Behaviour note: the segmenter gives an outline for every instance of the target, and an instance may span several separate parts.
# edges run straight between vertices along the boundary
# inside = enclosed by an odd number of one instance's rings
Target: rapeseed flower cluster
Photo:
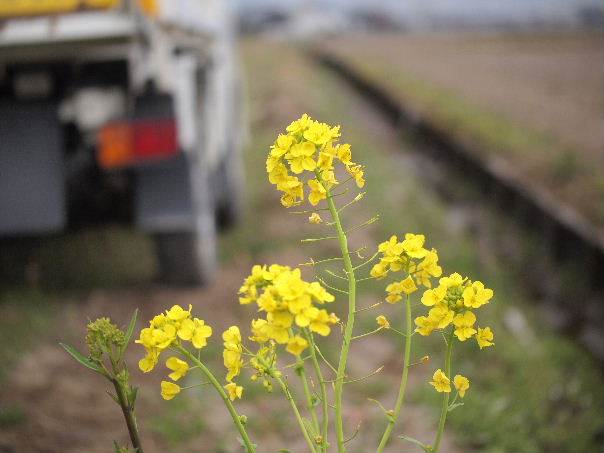
[[[304,201],[305,191],[308,191],[308,201],[314,206],[326,198],[328,190],[337,184],[334,163],[339,161],[345,170],[361,189],[365,184],[363,167],[353,162],[350,144],[337,144],[340,134],[340,126],[333,127],[327,124],[316,121],[304,113],[301,118],[294,121],[287,127],[285,133],[279,135],[271,147],[266,163],[266,168],[269,180],[282,193],[281,202],[283,206],[290,207]],[[305,180],[299,177],[306,172],[310,172],[310,177]]]
[[[389,294],[386,300],[391,303],[400,302],[403,293],[410,294],[417,290],[417,285],[422,285],[431,289],[431,278],[441,276],[443,270],[438,264],[438,255],[435,249],[428,250],[424,247],[425,241],[425,236],[420,234],[407,233],[402,241],[399,241],[396,235],[391,236],[389,240],[379,244],[378,249],[381,256],[380,261],[371,268],[370,275],[376,279],[383,279],[391,272],[398,272],[402,271],[408,274],[407,278],[389,285],[386,289]]]
[[[293,269],[287,266],[274,264],[270,266],[253,265],[251,274],[245,280],[239,291],[241,304],[257,304],[260,312],[265,312],[267,317],[253,320],[251,327],[252,335],[251,340],[260,344],[264,344],[270,341],[280,344],[286,345],[286,350],[294,355],[300,355],[308,346],[308,342],[300,333],[300,329],[305,328],[322,336],[329,335],[332,325],[336,324],[339,320],[334,313],[329,313],[326,309],[317,307],[335,301],[335,297],[331,294],[318,282],[307,282],[302,279],[300,269]]]
[[[440,278],[438,287],[426,290],[421,297],[422,304],[430,308],[428,315],[415,318],[416,330],[420,335],[427,336],[436,330],[443,330],[452,324],[454,335],[462,342],[474,337],[481,349],[493,345],[493,333],[489,327],[481,328],[475,325],[477,320],[476,316],[472,310],[477,309],[489,303],[493,296],[493,290],[485,288],[483,283],[479,281],[473,282],[457,273],[453,273],[449,276]]]
[[[139,361],[139,368],[145,373],[153,370],[157,364],[161,353],[170,347],[180,345],[184,342],[190,342],[194,348],[201,349],[207,345],[207,340],[212,334],[212,328],[201,319],[192,317],[191,313],[192,305],[186,310],[179,305],[175,305],[168,310],[154,317],[149,323],[149,327],[142,329],[139,339],[135,341],[146,349],[146,356]],[[166,362],[166,367],[173,372],[167,376],[174,381],[181,379],[189,370],[188,363],[176,357],[169,357]],[[180,385],[167,381],[161,381],[161,393],[163,398],[168,400],[174,398],[181,390]]]

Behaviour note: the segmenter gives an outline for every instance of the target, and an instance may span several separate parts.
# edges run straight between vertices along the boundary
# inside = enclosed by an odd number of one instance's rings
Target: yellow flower
[[[463,292],[463,298],[465,307],[472,308],[478,308],[488,303],[493,296],[493,290],[484,287],[483,283],[479,281],[474,281],[472,285],[466,288]]]
[[[308,127],[311,124],[312,120],[305,112],[301,118],[292,122],[286,129],[288,133],[295,134],[302,134]]]
[[[386,265],[385,265],[381,262],[376,264],[372,267],[372,268],[370,272],[370,276],[376,279],[380,279],[384,278],[387,274],[387,270]]]
[[[187,373],[189,369],[189,365],[184,361],[176,357],[170,357],[166,362],[166,367],[174,372],[168,375],[172,380],[176,381],[183,377]]]
[[[241,344],[242,339],[239,328],[236,326],[230,326],[227,330],[223,332],[222,337],[225,344],[236,345]]]
[[[406,295],[410,294],[414,292],[418,289],[414,281],[411,277],[408,276],[408,277],[401,281],[400,283],[401,283],[402,290]]]
[[[407,233],[402,243],[403,251],[409,256],[413,258],[424,258],[429,252],[423,247],[425,240],[425,236],[420,234]]]
[[[162,398],[166,400],[170,400],[174,398],[181,391],[181,387],[174,383],[167,381],[161,381],[161,394]]]
[[[321,224],[323,221],[319,214],[315,212],[313,212],[309,217],[309,223],[314,224]]]
[[[392,304],[396,303],[402,299],[401,293],[402,293],[402,282],[393,282],[386,287],[387,294],[386,301]]]
[[[166,312],[166,316],[171,320],[176,321],[182,321],[182,320],[190,317],[191,313],[192,305],[189,305],[189,310],[184,310],[180,305],[174,305]]]
[[[313,171],[316,167],[316,163],[312,157],[316,153],[316,148],[314,144],[308,141],[293,145],[286,157],[289,161],[291,171],[296,174],[301,174],[304,170]]]
[[[447,289],[452,288],[450,287],[458,286],[462,285],[465,280],[461,275],[457,273],[454,273],[447,277],[442,277],[439,281],[439,285]]]
[[[224,387],[227,391],[229,397],[231,401],[233,401],[238,398],[240,399],[242,397],[243,391],[243,387],[239,386],[233,382],[227,383]]]
[[[290,148],[294,141],[292,137],[288,135],[279,134],[279,135],[275,143],[271,148],[271,153],[269,154],[273,157],[278,158],[282,156],[288,152]]]
[[[429,289],[424,292],[421,299],[422,304],[426,306],[433,306],[439,304],[444,298],[446,294],[446,288],[441,286],[433,289]]]
[[[181,324],[178,334],[180,338],[186,341],[191,341],[195,348],[200,349],[207,345],[207,340],[212,334],[212,328],[206,324],[203,320],[196,318],[191,319],[185,319]]]
[[[232,326],[224,332],[222,336],[224,341],[223,360],[224,365],[228,372],[227,373],[226,380],[230,382],[235,376],[239,375],[242,365],[243,367],[242,356],[242,352],[241,335],[238,326]]]
[[[456,375],[454,378],[454,385],[459,394],[459,395],[462,399],[465,396],[465,392],[469,389],[470,384],[469,379],[461,375]]]
[[[478,327],[478,330],[476,334],[476,339],[480,349],[494,345],[493,341],[494,337],[493,333],[489,327],[482,328]]]
[[[354,164],[351,160],[352,157],[351,152],[351,148],[350,144],[342,144],[337,146],[336,151],[338,159],[346,166],[350,166]]]
[[[267,342],[270,338],[268,334],[268,322],[264,319],[257,319],[252,321],[251,326],[252,336],[249,338],[253,341],[259,343],[263,343]]]
[[[416,329],[414,330],[423,336],[427,336],[431,334],[437,327],[434,321],[429,318],[424,316],[420,316],[415,319]]]
[[[288,342],[286,347],[286,351],[298,357],[308,346],[308,341],[300,336],[295,336],[290,338]]]
[[[418,283],[428,288],[432,286],[430,278],[433,277],[440,277],[442,274],[442,268],[438,264],[438,255],[436,250],[432,249],[426,256],[423,261],[418,264],[414,270],[414,275]]]
[[[434,372],[433,379],[430,383],[436,390],[436,391],[440,393],[444,392],[447,393],[451,392],[450,380],[444,373],[440,368]]]
[[[330,188],[337,184],[338,184],[338,182],[333,171],[331,170],[324,170],[321,174],[321,178],[323,182],[323,183],[326,187]]]
[[[317,163],[317,167],[324,171],[327,170],[331,170],[333,167],[333,155],[326,152],[321,152],[320,151],[319,156]]]
[[[446,328],[454,319],[454,312],[448,308],[446,304],[442,303],[429,310],[428,318],[435,324],[437,328],[442,329]]]
[[[478,332],[472,327],[476,321],[476,317],[473,312],[467,311],[462,314],[456,315],[453,321],[455,328],[454,333],[460,341],[465,341],[473,336]]]
[[[330,314],[325,310],[319,310],[317,317],[311,321],[310,325],[310,329],[315,332],[322,336],[328,336],[331,330],[329,326],[338,322],[339,320],[334,314]]]
[[[383,315],[379,315],[376,319],[378,326],[383,328],[388,329],[390,328],[390,324],[388,319]]]
[[[315,206],[322,200],[326,199],[326,191],[322,184],[316,179],[312,179],[308,181],[309,188],[310,186],[311,191],[308,197],[309,201],[311,205]]]
[[[139,361],[138,365],[140,370],[146,373],[153,370],[158,361],[159,351],[155,349],[147,350],[147,355]]]
[[[339,132],[340,126],[332,128],[328,125],[324,123],[320,123],[314,120],[303,133],[303,137],[308,140],[319,146],[323,145],[332,140],[340,136]]]
[[[347,166],[346,169],[351,176],[352,176],[358,188],[363,188],[365,184],[363,166],[359,165],[354,165],[350,166]]]

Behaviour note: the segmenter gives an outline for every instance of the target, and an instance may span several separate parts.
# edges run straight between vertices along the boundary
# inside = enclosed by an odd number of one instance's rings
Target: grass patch
[[[174,448],[187,441],[195,438],[202,434],[206,428],[203,418],[198,415],[200,412],[199,404],[193,404],[191,398],[177,398],[163,403],[161,412],[155,416],[151,417],[147,423],[151,431],[158,435],[163,442],[170,448]]]
[[[31,289],[10,289],[5,291],[0,290],[0,345],[0,361],[3,365],[0,369],[0,383],[4,381],[21,354],[29,349],[44,336],[44,333],[54,318],[56,310],[56,302],[39,291]]]

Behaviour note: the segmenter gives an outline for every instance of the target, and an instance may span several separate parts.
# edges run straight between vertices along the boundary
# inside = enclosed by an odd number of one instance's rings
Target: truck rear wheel
[[[215,235],[211,237],[201,237],[198,232],[174,232],[170,233],[155,233],[154,238],[159,266],[161,282],[173,285],[203,285],[210,281],[215,271],[216,262],[215,257],[216,240]]]
[[[216,211],[218,223],[221,228],[227,229],[235,225],[241,218],[243,214],[245,177],[244,178],[243,158],[239,150],[232,150],[226,157],[220,165],[216,175],[217,180],[215,184],[216,196]]]

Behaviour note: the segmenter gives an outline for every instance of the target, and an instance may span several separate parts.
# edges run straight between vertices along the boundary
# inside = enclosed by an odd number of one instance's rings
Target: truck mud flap
[[[67,222],[65,193],[62,130],[58,117],[56,104],[48,102],[15,103],[14,101],[0,101],[0,236],[29,235],[56,232],[62,230]]]

